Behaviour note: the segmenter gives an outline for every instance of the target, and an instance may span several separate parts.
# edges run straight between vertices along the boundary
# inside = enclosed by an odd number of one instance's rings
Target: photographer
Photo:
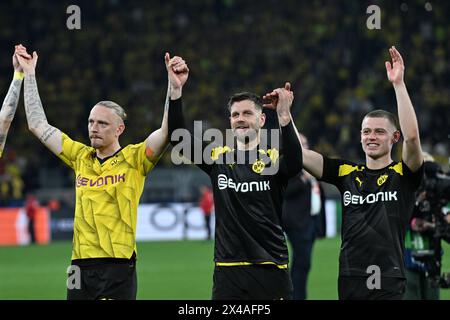
[[[440,276],[442,251],[440,243],[441,239],[449,241],[450,221],[450,215],[444,215],[442,211],[443,205],[448,202],[448,176],[444,176],[444,180],[438,180],[438,173],[442,172],[440,166],[436,163],[431,155],[424,153],[424,170],[425,176],[422,184],[416,194],[416,201],[410,223],[406,235],[405,250],[405,261],[407,284],[404,299],[409,300],[439,300],[439,291],[441,286],[444,287],[448,286],[447,280]]]

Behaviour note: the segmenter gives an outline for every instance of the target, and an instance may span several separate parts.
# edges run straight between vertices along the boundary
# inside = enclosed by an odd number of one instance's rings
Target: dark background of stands
[[[405,80],[418,116],[423,146],[443,164],[448,164],[450,104],[449,86],[450,82],[450,1],[431,1],[432,8],[423,1],[301,1],[295,0],[273,1],[202,0],[192,1],[123,1],[119,0],[71,1],[14,0],[0,2],[0,94],[5,96],[12,76],[11,57],[15,43],[21,43],[39,54],[37,76],[40,94],[49,122],[78,141],[87,143],[87,118],[91,107],[101,100],[114,100],[125,108],[129,116],[128,125],[121,139],[121,145],[142,141],[160,125],[167,84],[167,78],[163,58],[165,51],[183,56],[190,66],[190,78],[184,90],[185,114],[189,120],[205,120],[208,126],[223,130],[229,126],[226,102],[231,93],[245,90],[263,94],[288,81],[292,82],[295,98],[292,112],[298,128],[308,136],[314,149],[328,155],[340,156],[358,161],[364,160],[359,140],[360,123],[364,114],[373,109],[381,108],[396,112],[395,92],[386,78],[384,63],[389,57],[387,49],[394,44],[403,55],[406,66]],[[23,193],[36,192],[43,197],[60,193],[71,199],[73,174],[28,131],[22,98],[6,144],[5,156],[0,166],[0,176],[8,162],[16,161],[24,183]],[[195,168],[173,166],[168,151],[148,180],[142,201],[184,200],[196,197],[197,186],[208,181],[206,176]],[[366,28],[367,6],[375,4],[381,8],[381,30],[370,30]],[[81,8],[81,30],[68,30],[66,8],[75,3]]]

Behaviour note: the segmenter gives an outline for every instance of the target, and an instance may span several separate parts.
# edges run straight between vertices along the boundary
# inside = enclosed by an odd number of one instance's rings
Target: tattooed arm
[[[18,103],[23,77],[19,72],[15,72],[14,77],[0,111],[0,158],[2,154],[4,149],[4,148],[9,128],[14,117]]]
[[[151,162],[155,163],[164,152],[168,145],[168,124],[167,126],[169,92],[170,88],[168,88],[165,104],[163,118],[162,122],[161,127],[150,134],[146,141],[146,155]]]
[[[29,130],[45,145],[54,153],[58,155],[62,150],[62,134],[60,130],[50,125],[47,120],[42,104],[38,91],[35,73],[35,68],[38,57],[35,51],[33,53],[32,59],[26,59],[20,55],[18,55],[19,62],[25,73],[24,90],[25,109]]]
[[[184,60],[180,57],[176,56],[171,59],[169,54],[167,52],[165,56],[165,61],[169,76],[168,88],[165,102],[164,113],[161,128],[153,132],[146,140],[146,152],[147,156],[152,162],[158,159],[168,146],[169,138],[168,118],[169,102],[170,97],[174,94],[171,90],[171,83],[174,81],[182,81],[183,85],[187,79],[189,70]]]
[[[16,56],[16,53],[19,48],[25,48],[17,45],[15,47],[15,52],[12,58],[12,61],[14,69],[14,75],[13,79],[3,103],[2,107],[0,111],[0,158],[2,154],[5,146],[7,136],[10,126],[12,122],[17,108],[24,75],[23,70],[20,66]]]

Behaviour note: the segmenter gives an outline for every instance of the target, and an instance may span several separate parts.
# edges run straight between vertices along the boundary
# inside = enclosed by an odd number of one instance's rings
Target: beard
[[[237,140],[241,142],[246,144],[256,139],[258,135],[259,131],[259,130],[253,128],[249,128],[245,133],[237,133],[237,131],[235,129],[233,132]]]

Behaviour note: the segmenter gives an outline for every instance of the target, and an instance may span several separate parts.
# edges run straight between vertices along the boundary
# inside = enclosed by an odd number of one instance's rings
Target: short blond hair
[[[114,111],[124,122],[127,118],[127,115],[122,107],[118,104],[112,101],[101,101],[96,104],[114,110]]]

